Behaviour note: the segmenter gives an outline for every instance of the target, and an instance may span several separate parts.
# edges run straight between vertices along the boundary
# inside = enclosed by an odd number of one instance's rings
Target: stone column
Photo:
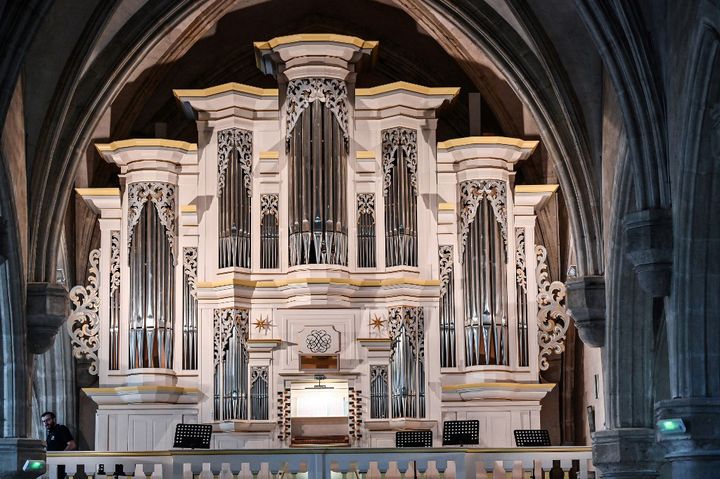
[[[624,233],[618,228],[614,234],[607,272],[607,323],[603,353],[603,359],[606,390],[606,430],[600,430],[593,434],[593,462],[602,473],[603,478],[656,478],[662,455],[656,440],[653,425],[654,382],[653,375],[655,333],[653,326],[653,295],[643,283],[647,271],[658,271],[653,265],[643,267],[640,275],[632,260],[638,246],[636,234]],[[640,253],[641,258],[652,260],[654,256]]]

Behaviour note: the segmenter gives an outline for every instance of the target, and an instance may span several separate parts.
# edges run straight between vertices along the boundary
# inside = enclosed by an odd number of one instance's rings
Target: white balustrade
[[[194,451],[184,450],[123,453],[113,452],[48,453],[48,472],[44,477],[58,479],[58,466],[64,466],[67,475],[76,479],[87,477],[102,478],[119,478],[132,475],[136,478],[229,479],[373,479],[377,478],[424,479],[518,479],[537,478],[589,479],[595,477],[591,463],[591,451],[589,447],[550,447],[546,448],[484,449],[431,448],[421,449],[352,449],[326,448],[271,450],[228,450]],[[125,473],[115,475],[116,470]]]

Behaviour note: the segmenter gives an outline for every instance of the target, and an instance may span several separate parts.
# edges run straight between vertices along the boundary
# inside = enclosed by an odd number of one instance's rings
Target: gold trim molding
[[[497,145],[510,146],[523,149],[535,150],[539,142],[536,140],[524,140],[516,138],[497,136],[473,136],[467,137],[453,139],[437,143],[437,150],[446,150],[465,146],[480,145]]]
[[[145,138],[140,138],[136,139],[132,139],[120,140],[105,144],[100,143],[94,144],[98,152],[103,153],[113,152],[125,148],[142,147],[149,148],[169,148],[182,150],[186,152],[197,151],[197,144],[182,141],[165,139]]]
[[[297,43],[310,42],[328,42],[346,44],[355,46],[359,48],[368,49],[374,49],[379,45],[379,41],[369,41],[361,39],[357,37],[335,34],[296,34],[292,35],[276,37],[270,40],[262,42],[254,42],[253,44],[256,50],[264,50],[273,49],[279,46]]]

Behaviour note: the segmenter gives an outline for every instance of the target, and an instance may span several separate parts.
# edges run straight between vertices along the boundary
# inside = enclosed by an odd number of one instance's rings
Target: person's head
[[[50,411],[47,411],[42,414],[41,419],[44,425],[48,430],[56,425],[56,417],[55,413]]]

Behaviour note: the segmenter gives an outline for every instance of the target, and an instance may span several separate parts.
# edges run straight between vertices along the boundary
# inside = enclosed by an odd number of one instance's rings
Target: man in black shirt
[[[46,440],[47,446],[47,451],[68,451],[75,450],[77,447],[75,440],[67,427],[63,425],[57,424],[55,413],[48,411],[41,416],[42,421],[47,430]]]

